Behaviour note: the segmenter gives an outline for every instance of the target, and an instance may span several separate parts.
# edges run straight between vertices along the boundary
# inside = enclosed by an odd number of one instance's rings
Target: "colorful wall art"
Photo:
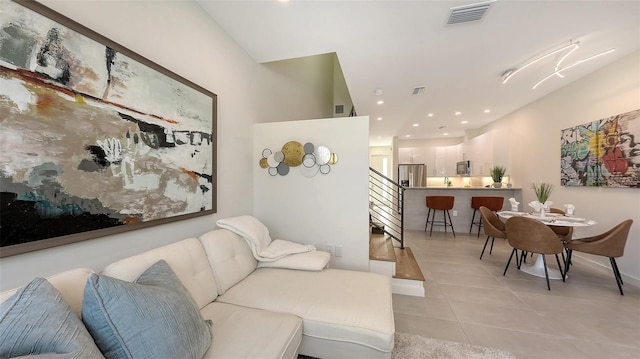
[[[270,176],[274,176],[279,175],[284,176],[288,174],[291,167],[297,167],[302,175],[306,177],[313,177],[319,173],[324,174],[328,174],[331,169],[331,165],[338,163],[338,156],[327,147],[322,145],[316,147],[313,143],[308,142],[303,145],[296,141],[289,141],[282,146],[281,150],[275,152],[268,148],[263,149],[259,163],[260,167],[266,169]]]
[[[590,186],[640,188],[640,110],[635,110],[562,130],[561,135],[561,185],[566,186]]]
[[[211,213],[216,211],[216,163],[214,154],[216,143],[216,95],[198,86],[35,2],[0,0],[0,194],[0,256],[6,256]]]

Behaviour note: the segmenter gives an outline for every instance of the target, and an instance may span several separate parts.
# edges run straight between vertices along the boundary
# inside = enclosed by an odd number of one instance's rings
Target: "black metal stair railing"
[[[404,249],[404,234],[403,225],[404,219],[403,215],[404,195],[405,188],[380,172],[370,167],[369,170],[369,211],[370,225],[378,230],[383,232],[400,243],[400,248]]]

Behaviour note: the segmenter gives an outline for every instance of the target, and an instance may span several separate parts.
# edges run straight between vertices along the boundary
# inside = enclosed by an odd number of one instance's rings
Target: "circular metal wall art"
[[[304,146],[304,152],[307,154],[312,154],[314,152],[315,146],[314,147],[313,143],[307,142]]]
[[[302,159],[305,153],[303,145],[296,141],[288,141],[282,148],[282,152],[284,155],[284,161],[288,166],[295,167],[299,166],[302,162]]]
[[[316,165],[316,160],[315,156],[312,153],[308,153],[304,155],[302,165],[303,163],[303,166],[308,168],[312,167]]]
[[[286,163],[282,162],[277,166],[277,173],[282,176],[288,175],[290,168]]]
[[[318,146],[315,153],[316,161],[318,165],[323,165],[328,163],[331,157],[331,151],[325,146]]]
[[[267,158],[267,160],[269,167],[276,167],[279,165],[280,161],[277,161],[274,153],[271,153]]]
[[[310,167],[303,166],[299,167],[300,171],[302,175],[308,178],[314,177],[319,171],[320,167],[315,165],[314,165]]]
[[[266,157],[265,159],[264,157],[260,159],[259,164],[261,168],[265,169],[269,167],[268,161]]]

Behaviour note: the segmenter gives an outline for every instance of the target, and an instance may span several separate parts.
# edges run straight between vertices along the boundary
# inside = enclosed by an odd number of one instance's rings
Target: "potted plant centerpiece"
[[[533,188],[539,203],[540,203],[540,213],[541,217],[545,217],[545,210],[549,210],[550,205],[551,206],[552,202],[548,201],[549,197],[553,190],[552,184],[543,182],[538,183],[534,183]]]
[[[490,169],[490,173],[493,180],[494,181],[493,186],[495,188],[501,188],[502,186],[502,180],[506,172],[506,168],[501,166],[495,166]]]

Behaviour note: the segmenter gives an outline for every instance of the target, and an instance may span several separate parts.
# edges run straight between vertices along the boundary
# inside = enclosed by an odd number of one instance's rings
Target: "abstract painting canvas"
[[[0,256],[6,256],[211,213],[216,211],[216,95],[97,34],[35,2],[0,0],[0,159]]]
[[[570,128],[561,131],[561,185],[566,186],[590,186],[636,188],[640,188],[640,110],[635,110]]]

